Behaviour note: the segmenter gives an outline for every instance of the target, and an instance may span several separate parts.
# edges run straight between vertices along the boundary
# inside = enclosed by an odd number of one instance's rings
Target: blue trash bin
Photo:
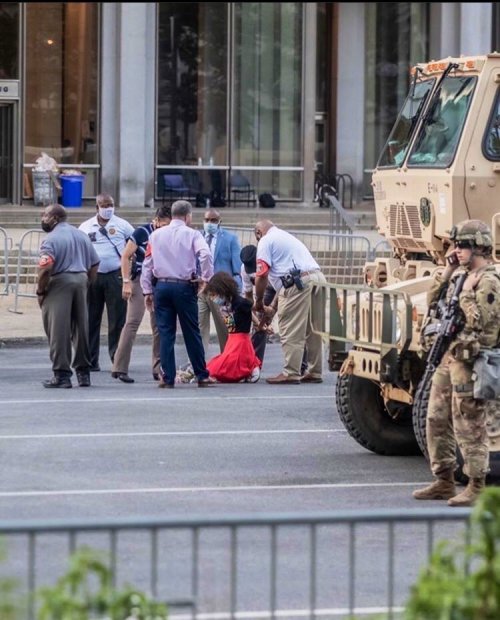
[[[62,191],[62,205],[65,207],[81,207],[82,205],[84,175],[61,175],[60,179]]]

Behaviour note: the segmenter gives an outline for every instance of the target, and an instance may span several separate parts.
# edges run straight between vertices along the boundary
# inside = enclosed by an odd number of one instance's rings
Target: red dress
[[[238,382],[249,377],[255,368],[260,368],[262,363],[256,355],[250,338],[252,302],[239,296],[228,306],[221,308],[228,330],[228,338],[222,353],[212,358],[207,364],[207,368],[211,376],[221,382]]]

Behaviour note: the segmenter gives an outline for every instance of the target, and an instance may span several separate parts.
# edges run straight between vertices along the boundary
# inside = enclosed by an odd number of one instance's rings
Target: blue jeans
[[[157,282],[154,291],[154,306],[157,325],[160,337],[160,356],[162,372],[166,383],[173,384],[176,376],[175,345],[177,322],[177,317],[180,323],[189,359],[198,380],[206,379],[209,374],[206,368],[205,356],[198,321],[198,311],[197,292],[193,285],[187,282]]]

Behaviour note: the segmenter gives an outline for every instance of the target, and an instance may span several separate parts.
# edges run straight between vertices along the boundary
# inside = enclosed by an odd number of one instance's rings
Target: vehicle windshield
[[[440,85],[433,97],[408,160],[408,165],[445,168],[450,166],[453,160],[465,121],[472,97],[476,81],[476,77],[459,77],[447,76]]]
[[[413,86],[413,85],[383,150],[378,162],[377,167],[400,166],[405,159],[408,147],[419,116],[424,108],[428,95],[436,80],[430,80],[418,82]]]

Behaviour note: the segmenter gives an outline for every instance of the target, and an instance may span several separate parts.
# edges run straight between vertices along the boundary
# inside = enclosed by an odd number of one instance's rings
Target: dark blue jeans
[[[176,371],[175,352],[175,345],[177,322],[177,317],[180,323],[188,355],[195,374],[198,380],[207,378],[209,374],[206,368],[206,364],[198,320],[198,311],[197,292],[193,285],[187,282],[157,282],[154,291],[154,306],[157,325],[160,337],[160,354],[161,366],[165,382],[171,384],[175,382]]]

